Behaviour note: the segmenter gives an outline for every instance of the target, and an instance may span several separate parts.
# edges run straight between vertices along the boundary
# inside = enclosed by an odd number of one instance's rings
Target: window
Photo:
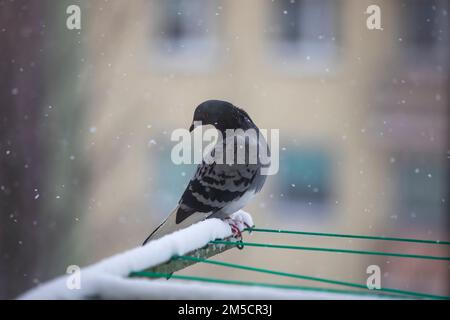
[[[401,33],[398,39],[399,43],[404,47],[403,51],[409,55],[409,59],[414,63],[434,63],[438,60],[446,59],[448,54],[448,39],[449,21],[448,12],[449,8],[448,1],[442,0],[409,0],[402,2],[400,14],[405,17]]]
[[[445,222],[446,202],[445,204],[446,192],[446,167],[442,160],[435,156],[423,154],[404,154],[399,156],[394,168],[396,181],[396,204],[393,216],[400,225],[418,225],[426,228],[440,226]]]
[[[217,45],[216,35],[217,27],[217,22],[220,17],[219,13],[221,7],[214,1],[192,0],[165,0],[160,3],[160,14],[157,18],[157,52],[160,62],[166,62],[175,67],[184,68],[200,68],[209,66],[212,63]]]
[[[280,0],[273,3],[274,23],[271,31],[273,38],[274,46],[276,53],[288,58],[302,62],[302,68],[317,68],[335,59],[337,52],[338,24],[338,10],[337,1],[321,0]]]
[[[277,192],[276,197],[279,201],[278,205],[283,206],[283,212],[287,212],[290,214],[299,214],[311,212],[315,215],[328,212],[326,207],[330,202],[332,195],[331,160],[329,155],[325,152],[321,150],[307,149],[292,149],[288,148],[280,153],[280,169],[279,173],[276,177],[277,181]]]

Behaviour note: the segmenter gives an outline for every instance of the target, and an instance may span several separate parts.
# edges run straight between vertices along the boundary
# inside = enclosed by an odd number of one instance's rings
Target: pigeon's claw
[[[245,221],[243,222],[246,227],[246,229],[250,229],[254,226],[252,226],[246,222]]]
[[[240,226],[240,221],[235,220],[231,218],[227,218],[223,221],[226,221],[230,226],[232,232],[232,236],[237,239],[237,240],[242,241],[242,232]]]

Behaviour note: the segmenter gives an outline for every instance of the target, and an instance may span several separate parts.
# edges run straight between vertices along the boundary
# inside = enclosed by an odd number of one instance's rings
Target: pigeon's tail
[[[187,227],[192,224],[202,220],[208,216],[203,213],[199,213],[194,210],[190,209],[181,209],[179,204],[162,223],[154,230],[144,242],[143,245],[144,245],[149,241],[158,239],[165,235]],[[184,219],[180,219],[181,216]]]
[[[203,220],[210,217],[223,218],[221,215],[213,215],[213,212],[199,212],[186,206],[181,203],[181,208],[179,204],[170,214],[149,236],[144,242],[143,245],[152,240],[158,239],[166,235],[187,227],[193,224]]]
[[[150,234],[144,242],[143,245],[152,240],[158,239],[167,234],[175,231],[178,229],[176,223],[175,224],[175,219],[179,206],[177,206],[163,222]]]
[[[166,221],[166,220],[160,224],[145,240],[142,245],[144,245],[151,240],[156,238],[156,234],[161,227],[163,226]]]

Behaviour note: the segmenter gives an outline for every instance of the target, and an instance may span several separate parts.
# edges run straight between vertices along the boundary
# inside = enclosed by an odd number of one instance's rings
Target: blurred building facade
[[[449,157],[448,141],[449,33],[448,1],[442,0],[307,0],[239,1],[197,0],[71,1],[47,2],[38,15],[22,0],[15,9],[29,8],[45,45],[37,51],[44,56],[46,97],[41,97],[42,126],[50,129],[43,139],[47,143],[46,170],[39,171],[42,181],[48,174],[47,193],[44,186],[28,198],[41,201],[46,216],[37,220],[41,228],[37,249],[40,269],[61,275],[68,264],[85,265],[140,244],[174,207],[196,166],[176,166],[170,161],[171,131],[189,127],[195,107],[207,98],[227,100],[245,109],[260,128],[280,130],[280,172],[269,177],[262,191],[245,210],[251,212],[258,227],[325,232],[399,236],[434,239],[449,239],[448,213]],[[362,256],[245,248],[226,252],[217,259],[314,276],[365,283],[368,265],[378,264],[382,271],[382,286],[448,294],[449,264]],[[387,243],[261,234],[244,235],[253,241],[342,248],[448,255],[448,250],[434,246],[394,245]],[[262,275],[196,265],[181,273],[225,278],[267,281]],[[65,7],[76,2],[82,9],[82,31],[64,29]],[[366,8],[373,4],[380,5],[382,30],[368,30]],[[28,280],[28,287],[46,279]],[[294,281],[274,278],[277,283],[290,283]],[[47,255],[50,242],[56,249]]]
[[[112,252],[139,242],[175,205],[193,169],[177,167],[170,162],[170,133],[177,128],[189,126],[195,106],[205,100],[214,98],[228,100],[246,109],[261,128],[279,128],[281,133],[280,172],[269,179],[261,194],[247,208],[254,215],[257,226],[366,234],[391,234],[429,238],[444,238],[448,236],[446,199],[448,155],[447,145],[448,79],[448,6],[445,1],[375,1],[381,7],[383,30],[367,30],[365,9],[374,1],[311,1],[190,1],[111,1],[94,6],[89,12],[88,28],[90,43],[87,54],[96,68],[91,108],[86,117],[92,130],[85,136],[94,182],[90,192],[88,228],[103,239],[95,244],[102,256],[106,249]],[[268,259],[265,252],[248,250],[245,261],[280,267],[285,270],[364,281],[367,264],[382,263],[388,282],[389,272],[403,269],[366,257],[353,257],[276,253],[278,262]],[[289,238],[293,242],[338,245],[332,242]],[[422,267],[440,271],[438,277],[449,277],[446,266]],[[355,246],[390,249],[382,244],[351,243]],[[222,272],[198,266],[186,273]],[[110,237],[115,245],[105,244],[104,238],[110,228],[116,230]],[[226,259],[243,261],[242,254],[230,253]],[[433,289],[446,290],[447,283],[438,281]],[[230,278],[240,275],[228,271]],[[260,237],[274,242],[278,239]],[[391,278],[401,277],[401,271]],[[416,248],[427,252],[430,248]]]

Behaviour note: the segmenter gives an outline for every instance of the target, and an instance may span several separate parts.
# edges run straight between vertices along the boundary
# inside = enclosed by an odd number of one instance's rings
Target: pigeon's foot
[[[234,237],[239,240],[241,241],[242,239],[242,233],[246,228],[250,228],[254,226],[253,221],[251,215],[246,212],[242,210],[239,210],[228,217],[228,218],[224,219],[230,226]]]
[[[240,231],[242,231],[246,228],[252,228],[254,225],[252,217],[250,214],[242,210],[239,210],[231,215],[230,217],[231,219],[236,221],[238,226],[239,226]]]
[[[230,226],[232,232],[232,236],[237,239],[237,240],[242,241],[242,232],[243,228],[241,231],[241,222],[233,219],[231,218],[225,218],[224,221],[228,223]]]

